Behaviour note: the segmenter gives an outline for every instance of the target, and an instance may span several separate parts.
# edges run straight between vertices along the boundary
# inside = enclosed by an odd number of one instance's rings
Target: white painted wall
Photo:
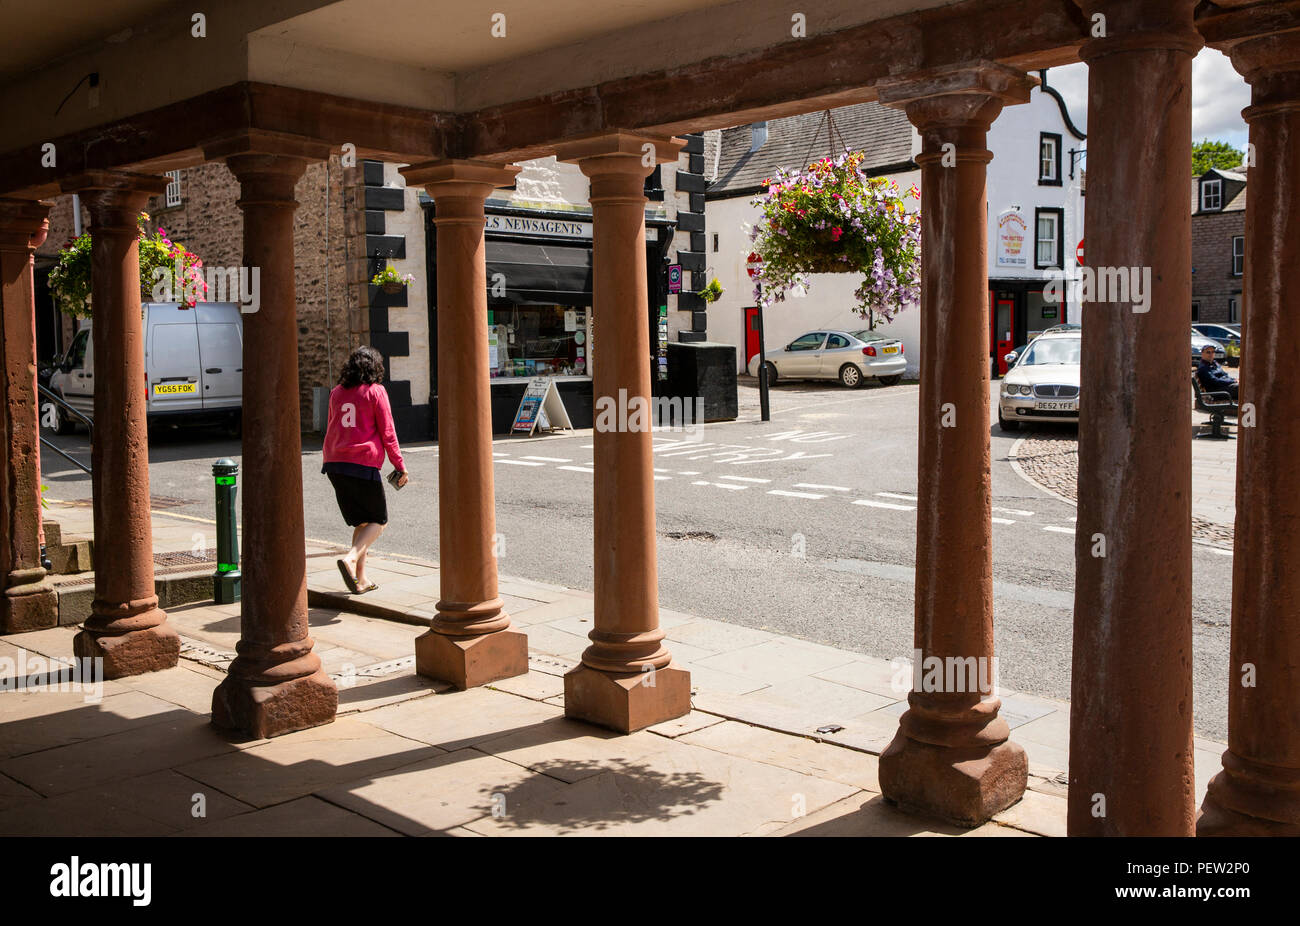
[[[745,372],[744,307],[756,305],[753,285],[744,267],[752,247],[748,228],[761,214],[749,196],[708,201],[706,208],[706,227],[710,249],[707,257],[725,291],[722,297],[709,307],[708,341],[736,345],[738,372]],[[803,298],[791,293],[785,301],[769,307],[764,314],[764,338],[767,349],[778,349],[805,332],[827,328],[854,330],[866,327],[866,322],[852,309],[857,304],[853,294],[863,278],[858,274],[819,274],[809,276],[810,286]],[[891,325],[879,325],[876,330],[904,341],[909,377],[917,376],[920,343],[919,308],[914,307],[899,314]],[[920,171],[887,175],[905,190],[912,184],[920,185]],[[718,236],[718,252],[711,251],[714,233]]]
[[[1004,108],[989,133],[989,147],[995,156],[988,167],[989,279],[1043,279],[1044,273],[1034,268],[1035,208],[1064,208],[1064,251],[1067,271],[1076,266],[1076,245],[1083,236],[1083,199],[1078,166],[1073,181],[1070,177],[1070,148],[1084,148],[1086,143],[1073,136],[1065,125],[1057,101],[1036,87],[1028,103]],[[1028,260],[1026,269],[999,267],[996,262],[997,216],[1014,206],[1019,206],[1027,227]],[[1060,134],[1062,186],[1039,186],[1039,134],[1044,132]]]

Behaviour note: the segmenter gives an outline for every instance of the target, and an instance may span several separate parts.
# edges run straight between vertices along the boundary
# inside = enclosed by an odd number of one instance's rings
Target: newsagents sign
[[[525,217],[495,214],[487,214],[486,219],[485,231],[489,233],[511,234],[523,236],[546,237],[571,240],[592,240],[593,235],[591,222],[546,218]],[[654,228],[646,226],[646,240],[655,241],[658,235]]]

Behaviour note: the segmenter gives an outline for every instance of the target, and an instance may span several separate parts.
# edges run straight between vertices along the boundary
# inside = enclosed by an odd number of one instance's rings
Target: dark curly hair
[[[363,384],[381,383],[386,373],[381,354],[372,347],[363,345],[355,348],[341,369],[339,384],[348,389]]]

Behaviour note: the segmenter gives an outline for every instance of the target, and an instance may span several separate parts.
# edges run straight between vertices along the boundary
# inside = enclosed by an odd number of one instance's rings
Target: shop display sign
[[[659,306],[658,351],[658,378],[665,381],[668,377],[667,362],[668,330],[667,305]]]
[[[531,435],[539,426],[548,429],[560,428],[569,430],[573,427],[553,379],[545,377],[536,377],[529,381],[512,425],[511,433]]]
[[[1013,209],[1005,211],[999,215],[997,220],[996,263],[998,267],[1024,268],[1028,266],[1025,244],[1026,240],[1027,224],[1020,211]]]
[[[671,294],[680,294],[682,290],[682,268],[680,264],[668,265],[667,271],[668,275],[668,292]]]

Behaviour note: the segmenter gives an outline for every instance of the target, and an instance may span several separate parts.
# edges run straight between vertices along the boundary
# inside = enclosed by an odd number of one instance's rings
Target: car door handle
[[[207,374],[218,374],[222,372],[222,368],[208,368],[203,371]]]

